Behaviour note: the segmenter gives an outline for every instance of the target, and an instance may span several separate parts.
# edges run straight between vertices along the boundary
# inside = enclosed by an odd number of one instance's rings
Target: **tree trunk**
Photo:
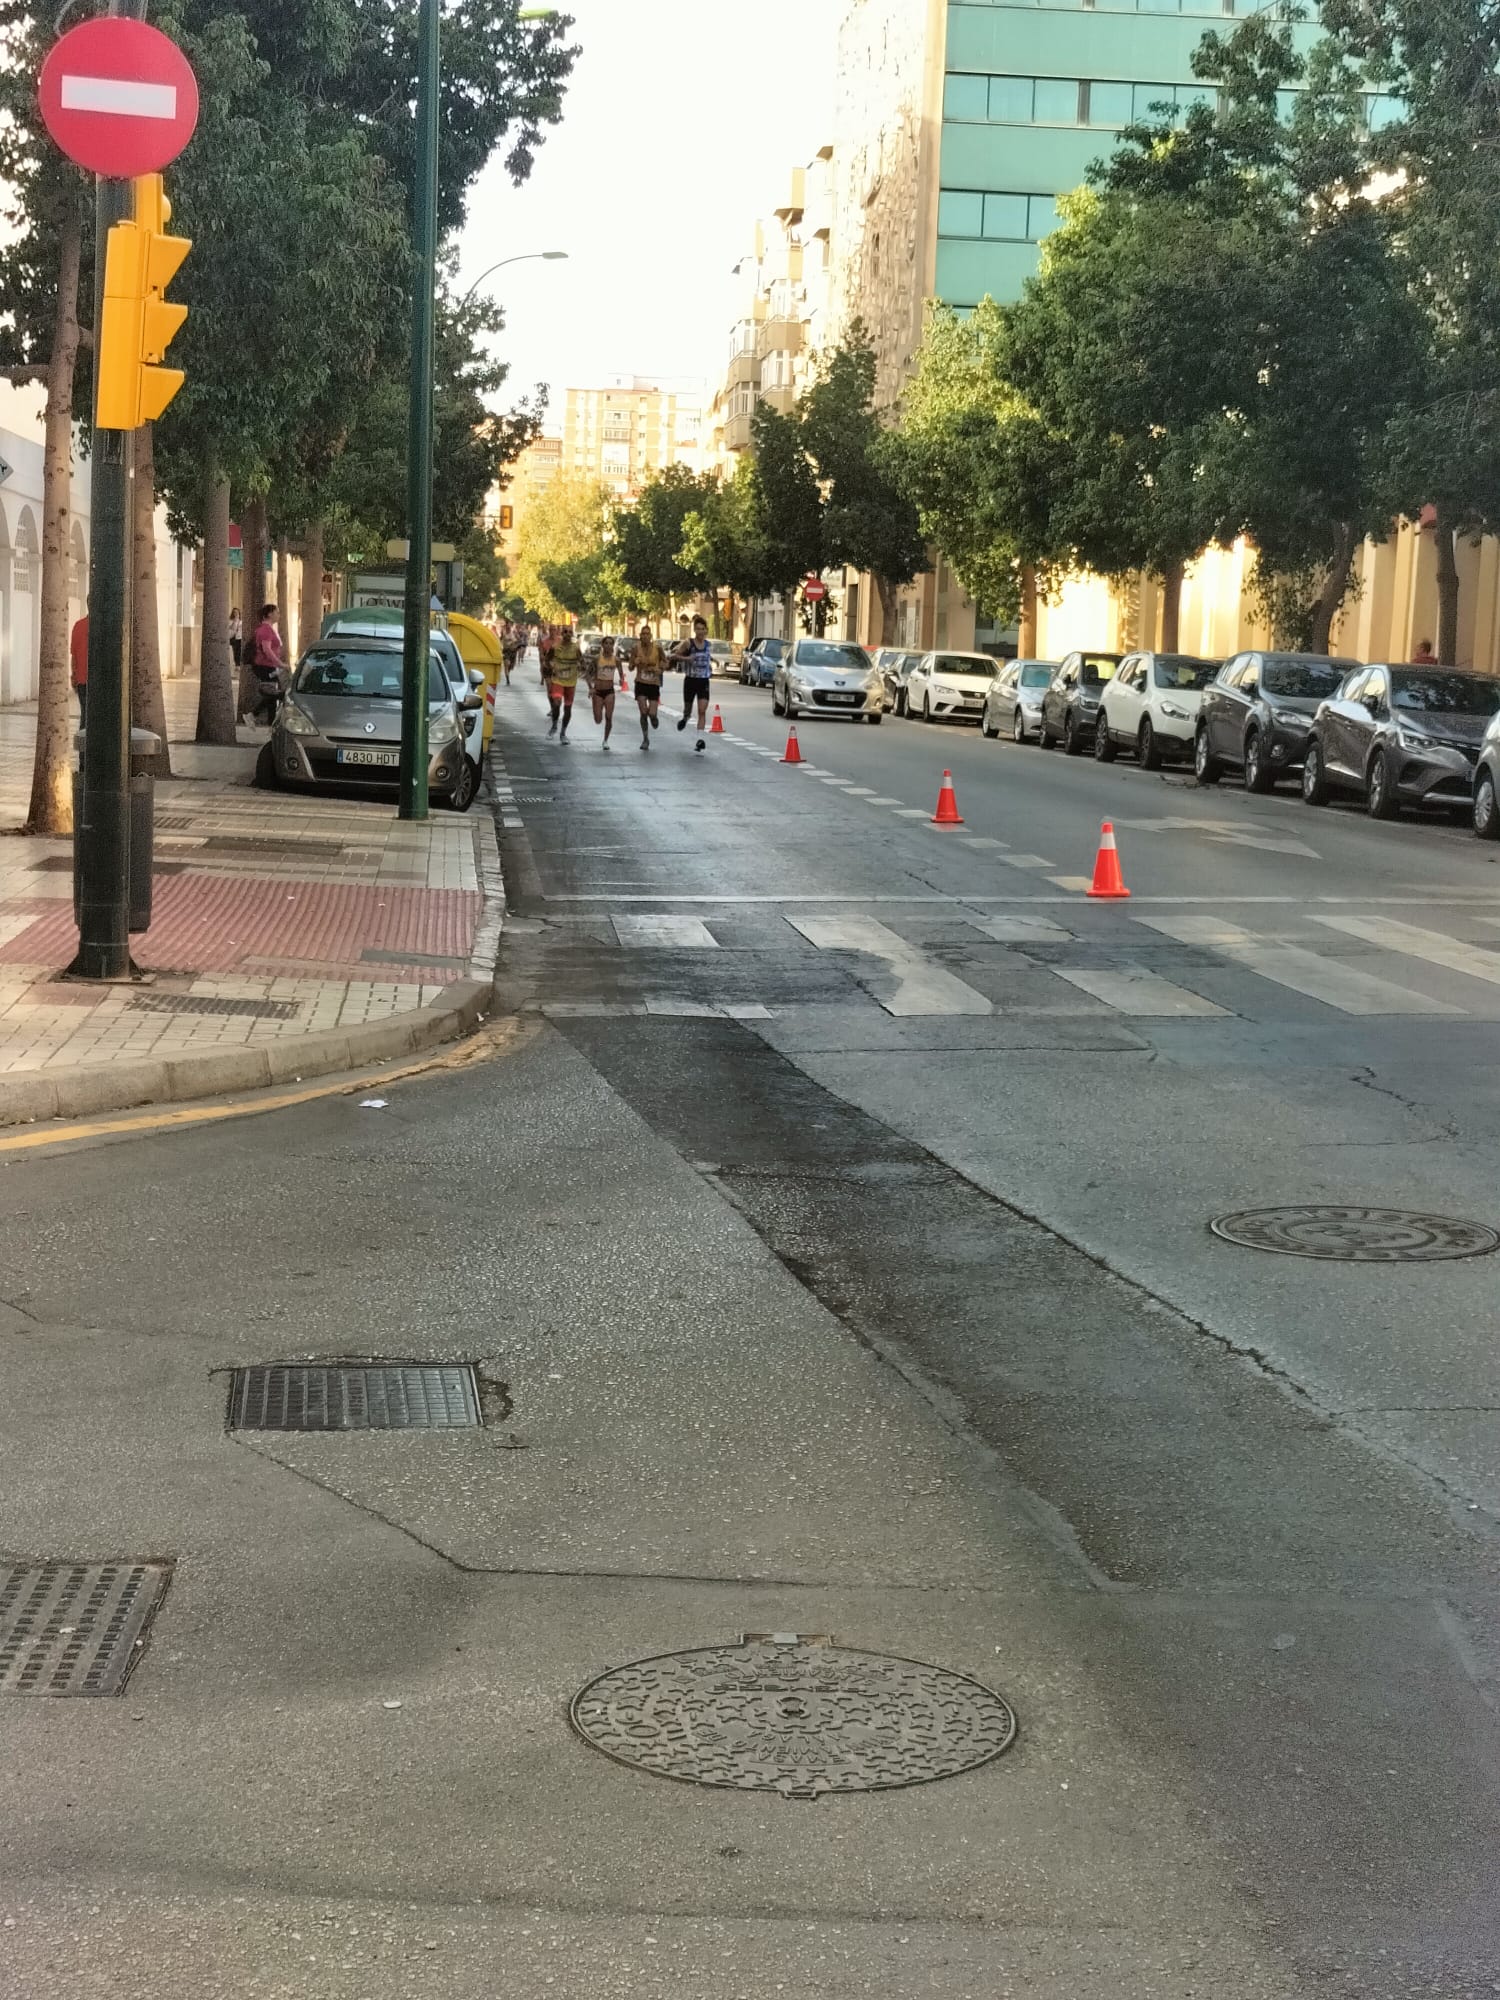
[[[247,634],[259,621],[260,608],[267,600],[266,568],[268,552],[268,531],[264,498],[253,497],[246,502],[242,512],[242,519],[245,596],[244,618]]]
[[[149,423],[135,431],[132,529],[133,561],[131,605],[132,623],[132,725],[156,733],[162,747],[149,766],[156,777],[169,779],[171,772],[161,668],[154,517],[155,505],[153,428]]]
[[[1018,649],[1021,658],[1035,658],[1038,650],[1038,600],[1035,568],[1030,565],[1022,565],[1020,575],[1021,600],[1020,607]]]
[[[71,692],[68,610],[68,569],[71,523],[71,468],[74,385],[79,339],[78,301],[81,249],[81,220],[71,205],[60,230],[58,289],[52,350],[48,366],[45,417],[39,686],[33,776],[27,826],[34,834],[67,835],[73,828],[70,756]]]
[[[1186,564],[1179,561],[1170,565],[1162,576],[1162,598],[1161,651],[1174,654],[1180,650],[1179,642],[1181,599]]]
[[[319,516],[309,522],[305,530],[302,559],[303,565],[297,639],[297,650],[299,654],[315,642],[320,634],[322,618],[322,593],[324,562],[324,520]]]
[[[1314,653],[1325,654],[1329,653],[1332,625],[1348,591],[1351,569],[1358,541],[1351,523],[1336,523],[1335,544],[1326,579],[1313,606],[1310,645]]]
[[[229,480],[221,475],[212,449],[205,454],[203,510],[204,526],[202,628],[200,638],[200,684],[196,739],[200,743],[234,744],[237,740],[236,723],[237,690],[228,637],[228,581],[227,558],[230,506]]]
[[[1456,560],[1455,527],[1451,512],[1444,503],[1438,502],[1434,532],[1437,563],[1438,626],[1436,643],[1439,662],[1446,666],[1455,666],[1458,640],[1460,586]]]
[[[873,579],[880,606],[880,646],[887,647],[894,645],[897,613],[897,591],[888,579],[875,573]]]
[[[291,640],[291,613],[289,601],[289,541],[285,534],[278,537],[276,544],[276,596],[278,608],[277,624],[281,642],[283,660],[293,659]]]

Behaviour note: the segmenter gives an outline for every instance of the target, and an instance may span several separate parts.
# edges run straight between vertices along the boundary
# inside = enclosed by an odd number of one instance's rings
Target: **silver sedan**
[[[777,667],[773,682],[772,711],[794,720],[804,712],[864,720],[877,724],[884,718],[885,680],[864,648],[850,642],[812,639],[798,640]]]
[[[1018,743],[1039,739],[1042,699],[1056,669],[1055,663],[1032,660],[1017,660],[1006,665],[988,691],[981,717],[983,735],[993,738],[1005,734]]]

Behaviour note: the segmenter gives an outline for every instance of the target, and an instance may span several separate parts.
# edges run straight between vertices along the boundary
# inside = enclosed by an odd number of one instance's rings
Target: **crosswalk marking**
[[[961,844],[975,849],[996,850],[1005,849],[1008,844],[995,838],[967,835],[961,837]]]
[[[953,975],[929,963],[919,949],[877,920],[866,918],[812,915],[787,917],[789,923],[819,949],[853,951],[882,959],[897,985],[890,996],[876,991],[874,996],[887,1013],[900,1018],[934,1015],[990,1015],[994,1009],[989,999]]]
[[[1091,877],[1075,875],[1053,875],[1048,878],[1058,888],[1077,894],[1087,893],[1091,886]]]
[[[1018,854],[1008,853],[1003,856],[1004,865],[1025,869],[1052,869],[1056,864],[1045,858],[1034,854],[1024,853]]]
[[[1214,917],[1185,915],[1175,917],[1137,916],[1134,920],[1182,943],[1208,946],[1261,977],[1350,1015],[1452,1015],[1462,1010],[1301,947],[1268,943]]]
[[[716,1006],[673,996],[647,996],[644,1003],[647,1015],[677,1018],[721,1018],[720,1011]]]
[[[871,799],[875,797],[874,789],[850,785],[848,788],[850,796],[866,799]]]
[[[931,816],[925,808],[910,808],[899,806],[894,809],[894,816],[923,819],[929,819]]]
[[[1317,922],[1345,934],[1493,984],[1500,984],[1500,955],[1483,947],[1387,917],[1318,916]]]
[[[872,795],[867,802],[876,807],[889,807],[898,806],[901,802],[893,797]]]
[[[1110,970],[1081,970],[1056,967],[1058,976],[1119,1012],[1130,1015],[1154,1017],[1211,1016],[1224,1017],[1227,1010],[1186,989],[1176,985],[1141,967]]]
[[[611,920],[620,946],[628,948],[683,949],[718,949],[718,942],[701,919],[691,916],[630,914],[614,916]]]
[[[1051,941],[1066,941],[1071,934],[1048,919],[1001,915],[989,917],[964,919],[968,925],[992,940],[1003,943],[1017,943]]]

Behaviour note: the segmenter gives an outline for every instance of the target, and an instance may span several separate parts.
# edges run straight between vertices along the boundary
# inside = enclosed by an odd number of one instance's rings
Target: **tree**
[[[756,550],[766,588],[785,597],[809,574],[816,574],[824,566],[823,505],[816,472],[805,451],[797,416],[782,414],[763,401],[753,411],[751,425],[754,459],[750,509]]]
[[[823,492],[822,533],[824,565],[844,565],[872,575],[881,605],[881,638],[888,645],[895,637],[896,590],[927,566],[918,510],[904,483],[904,464],[900,449],[875,410],[876,361],[861,325],[856,319],[846,339],[824,358],[816,379],[800,400],[797,413],[803,447],[815,466]]]
[[[613,552],[626,586],[641,603],[693,596],[718,581],[695,562],[696,548],[689,545],[688,523],[712,502],[719,486],[715,473],[696,474],[681,464],[670,464],[650,478],[633,505],[616,511],[612,532]]]
[[[548,587],[544,573],[548,567],[597,555],[604,547],[613,508],[609,491],[602,483],[564,476],[554,480],[522,514],[517,549],[510,579],[513,592],[545,618],[557,621],[569,615],[569,608]]]

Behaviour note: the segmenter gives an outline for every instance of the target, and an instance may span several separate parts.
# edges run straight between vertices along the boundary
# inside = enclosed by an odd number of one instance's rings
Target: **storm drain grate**
[[[473,1369],[467,1365],[313,1365],[273,1364],[236,1370],[231,1387],[228,1422],[230,1429],[291,1432],[336,1432],[362,1430],[434,1430],[480,1426],[481,1418]]]
[[[144,1563],[51,1563],[0,1566],[0,1694],[28,1694],[57,1697],[117,1694],[123,1689],[169,1579],[169,1565]]]
[[[286,1020],[297,1016],[299,1002],[183,995],[156,994],[139,996],[130,1003],[131,1011],[245,1018]]]
[[[1225,1241],[1275,1253],[1319,1260],[1385,1262],[1453,1260],[1488,1254],[1500,1246],[1500,1234],[1490,1227],[1471,1221],[1378,1207],[1319,1205],[1301,1205],[1244,1211],[1212,1219],[1211,1232]]]
[[[620,1763],[663,1777],[704,1786],[775,1792],[791,1799],[902,1788],[954,1776],[989,1762],[1009,1748],[1018,1732],[1015,1712],[998,1694],[967,1676],[921,1662],[855,1650],[789,1633],[748,1637],[740,1644],[647,1658],[607,1672],[575,1696],[570,1718],[583,1739]]]
[[[468,960],[457,956],[415,951],[390,950],[372,947],[361,950],[360,959],[362,963],[427,966],[442,969],[467,968]]]

